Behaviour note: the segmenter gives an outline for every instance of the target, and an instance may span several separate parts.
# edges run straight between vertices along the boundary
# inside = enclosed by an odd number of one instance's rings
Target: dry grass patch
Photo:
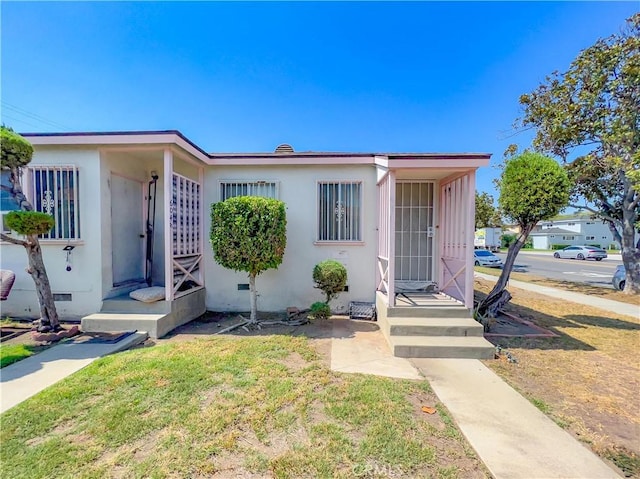
[[[510,276],[511,279],[564,290],[588,295],[611,300],[618,301],[640,306],[640,295],[629,295],[613,289],[590,285],[590,284],[576,282],[555,280],[525,273],[512,272]],[[500,276],[501,270],[499,269],[483,267],[474,267],[476,271],[494,276]]]
[[[475,456],[426,382],[333,373],[327,369],[307,338],[284,336],[226,337],[170,343],[106,357],[2,415],[2,477],[23,478],[81,477],[86,478],[261,477],[291,478],[414,477],[444,477],[477,478],[489,477],[484,467]],[[419,409],[422,404],[435,405],[439,414],[427,418]]]
[[[640,360],[637,354],[640,343],[640,318],[635,319],[583,305],[560,300],[511,287],[513,299],[507,307],[508,311],[558,334],[556,338],[502,338],[493,340],[509,350],[518,360],[517,364],[488,360],[486,364],[526,396],[560,425],[591,446],[596,453],[609,460],[617,454],[615,461],[626,473],[640,475],[640,395]],[[493,285],[487,281],[475,279],[476,294],[480,298],[487,294]]]

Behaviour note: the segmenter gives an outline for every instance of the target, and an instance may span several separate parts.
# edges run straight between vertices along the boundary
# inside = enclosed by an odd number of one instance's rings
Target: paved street
[[[611,279],[617,265],[622,264],[621,255],[613,255],[599,262],[592,260],[583,260],[557,259],[553,257],[553,252],[537,252],[527,253],[521,251],[518,255],[513,272],[528,273],[534,275],[553,279],[587,283],[596,286],[612,288]],[[504,260],[507,253],[497,253]]]

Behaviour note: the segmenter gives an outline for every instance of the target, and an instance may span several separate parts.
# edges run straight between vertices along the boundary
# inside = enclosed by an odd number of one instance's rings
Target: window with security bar
[[[357,242],[362,241],[362,182],[318,182],[318,241],[323,242],[335,241],[340,242]]]
[[[2,170],[0,173],[0,214],[2,217],[2,223],[1,225],[3,233],[10,233],[10,228],[5,225],[5,214],[12,211],[20,210],[20,205],[12,195],[11,193],[12,185],[10,179],[10,170]]]
[[[249,182],[237,181],[226,181],[220,183],[220,197],[221,201],[234,197],[243,196],[255,196],[278,199],[278,182],[256,181]]]
[[[80,240],[79,191],[79,172],[75,166],[28,166],[27,185],[34,210],[49,214],[54,217],[55,226],[49,233],[39,236],[45,240]]]

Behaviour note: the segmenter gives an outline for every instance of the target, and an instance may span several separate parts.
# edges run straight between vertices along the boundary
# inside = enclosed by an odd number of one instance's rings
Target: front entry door
[[[414,182],[398,181],[396,185],[395,234],[395,280],[422,283],[433,283],[434,266],[433,262],[434,248],[434,182]]]
[[[112,230],[112,261],[113,283],[114,288],[128,283],[144,281],[144,238],[143,203],[142,182],[113,174],[111,174],[111,208]]]

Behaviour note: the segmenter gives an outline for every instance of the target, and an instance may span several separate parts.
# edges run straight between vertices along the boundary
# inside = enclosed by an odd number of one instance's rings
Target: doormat
[[[112,344],[116,343],[125,338],[135,333],[138,330],[134,330],[130,331],[107,333],[85,333],[79,338],[74,341],[75,344]]]

